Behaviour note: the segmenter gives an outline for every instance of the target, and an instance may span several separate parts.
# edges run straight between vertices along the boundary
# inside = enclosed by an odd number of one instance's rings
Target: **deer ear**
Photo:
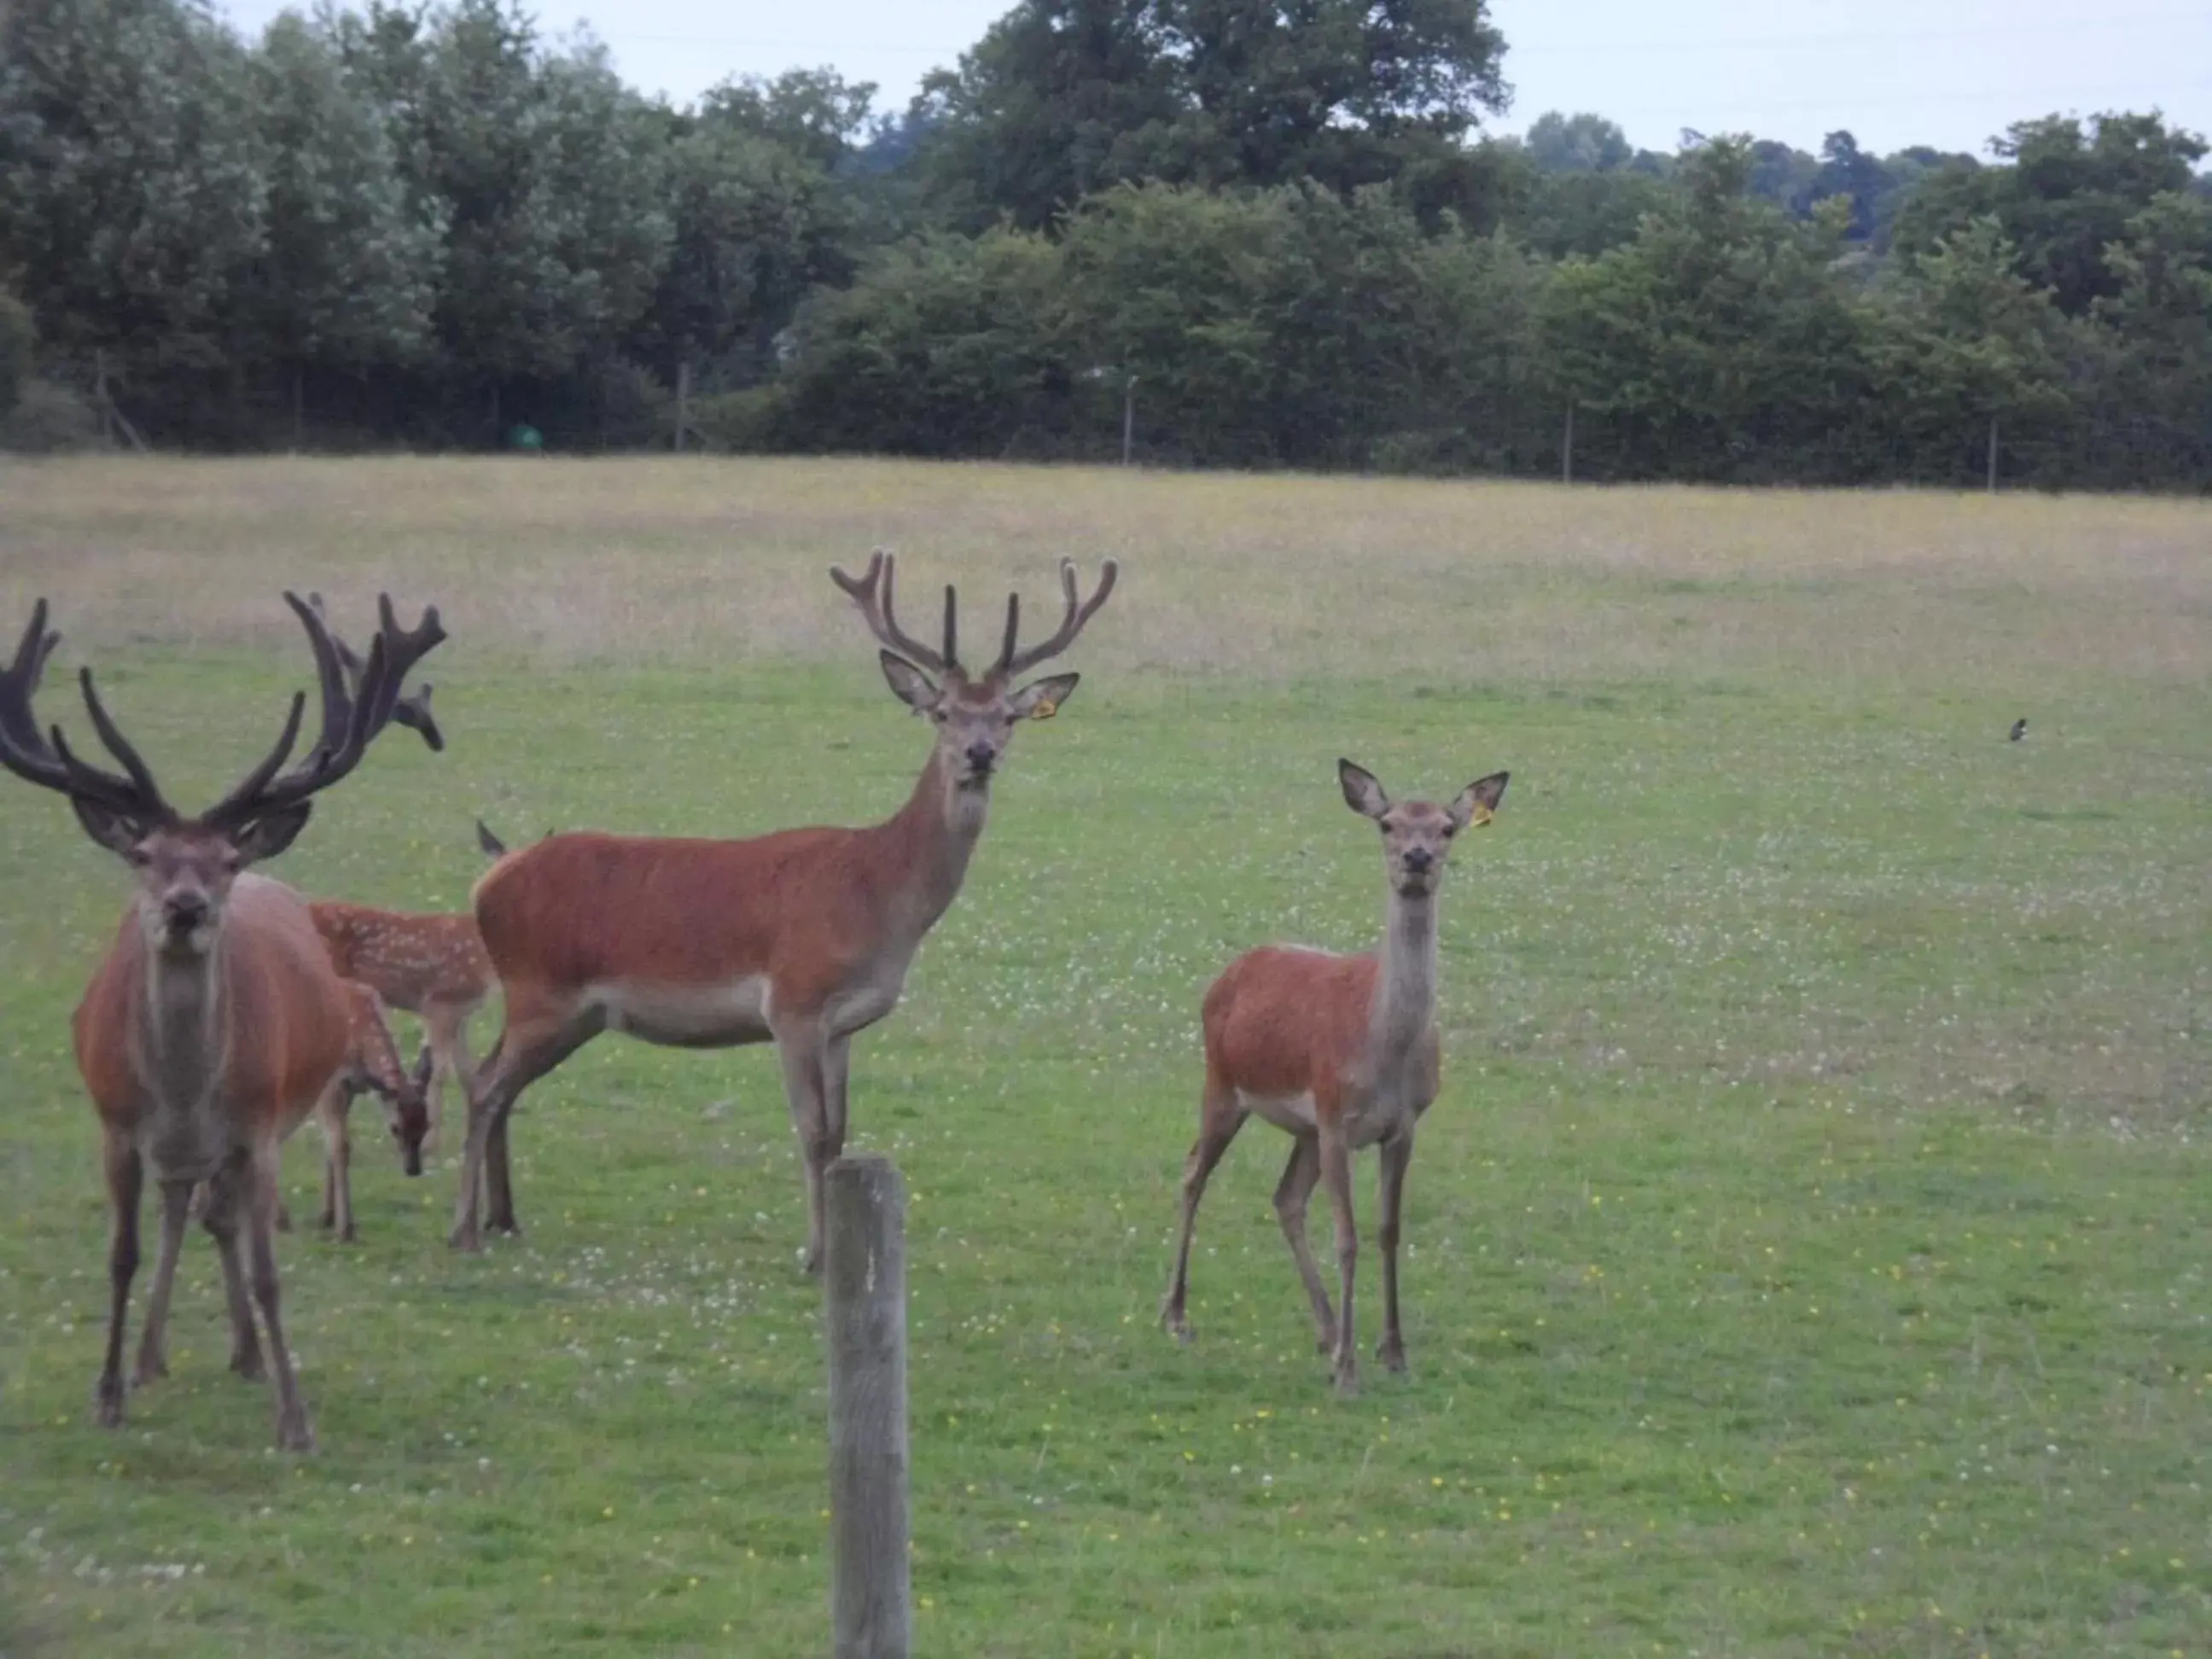
[[[1036,680],[1013,693],[1009,700],[1015,719],[1047,719],[1053,716],[1077,688],[1080,676],[1071,672]]]
[[[308,823],[313,804],[311,799],[255,819],[234,839],[241,867],[276,857],[287,849]]]
[[[1502,771],[1472,783],[1454,799],[1448,811],[1455,825],[1463,830],[1471,824],[1480,825],[1488,823],[1501,802],[1510,776],[1509,773]]]
[[[94,842],[127,860],[148,832],[148,826],[109,807],[90,800],[71,795],[69,801],[82,827]]]
[[[938,687],[919,669],[902,657],[886,649],[879,652],[879,660],[885,678],[895,695],[917,713],[927,713],[937,704],[941,695]]]
[[[1389,811],[1390,804],[1383,787],[1372,774],[1347,759],[1339,761],[1340,781],[1346,803],[1353,811],[1379,822]]]

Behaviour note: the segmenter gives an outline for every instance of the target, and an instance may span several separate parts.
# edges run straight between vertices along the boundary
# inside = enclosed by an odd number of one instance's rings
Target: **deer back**
[[[774,978],[780,1001],[848,973],[877,945],[898,896],[895,875],[862,851],[866,830],[816,828],[782,831],[745,841],[629,837],[586,832],[557,835],[507,854],[477,882],[473,900],[478,932],[501,981],[568,991],[594,984],[713,985],[764,974]]]
[[[313,922],[340,976],[369,987],[388,1006],[418,1013],[432,1003],[480,1003],[488,993],[491,968],[472,917],[465,914],[404,914],[334,901],[314,901],[308,905]]]
[[[1203,1006],[1206,1054],[1211,1079],[1260,1097],[1287,1097],[1310,1093],[1318,1100],[1334,1098],[1356,1080],[1367,1055],[1380,962],[1375,954],[1343,955],[1296,947],[1265,946],[1237,958],[1208,990]]]

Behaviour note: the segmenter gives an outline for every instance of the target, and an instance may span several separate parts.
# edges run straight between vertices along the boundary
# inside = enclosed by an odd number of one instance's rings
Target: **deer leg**
[[[426,1091],[429,1127],[425,1143],[434,1148],[441,1143],[445,1091],[448,1079],[457,1080],[465,1097],[472,1085],[474,1069],[466,1046],[467,1012],[441,1003],[426,1010],[423,1018],[432,1055],[432,1070]]]
[[[167,1375],[166,1332],[174,1277],[196,1182],[168,1181],[161,1183],[161,1232],[155,1277],[134,1373],[134,1386],[143,1387]]]
[[[356,1235],[350,1202],[349,1171],[350,1152],[349,1121],[350,1098],[343,1083],[335,1079],[326,1088],[316,1108],[316,1118],[325,1144],[325,1163],[322,1211],[319,1224],[324,1230],[334,1230],[343,1242],[354,1243]]]
[[[506,1167],[506,1120],[520,1092],[604,1030],[604,1016],[595,1010],[511,1008],[507,1024],[485,1066],[477,1072],[468,1091],[468,1121],[454,1224],[448,1242],[453,1248],[473,1252],[482,1248],[482,1226],[488,1200],[505,1199],[504,1213],[494,1209],[493,1224],[514,1231],[511,1190]],[[495,1150],[499,1162],[495,1176],[491,1164]]]
[[[1358,1394],[1353,1290],[1357,1247],[1351,1173],[1351,1152],[1340,1128],[1324,1124],[1318,1137],[1321,1172],[1334,1211],[1335,1249],[1340,1274],[1340,1300],[1334,1361],[1334,1378],[1339,1395],[1348,1397]]]
[[[484,1196],[486,1224],[499,1232],[516,1236],[521,1231],[514,1212],[509,1153],[508,1127],[514,1103],[511,1100],[498,1111],[489,1126],[484,1164]]]
[[[1318,1138],[1312,1133],[1298,1136],[1278,1186],[1273,1200],[1279,1223],[1298,1271],[1316,1327],[1318,1352],[1331,1353],[1336,1346],[1336,1322],[1308,1241],[1308,1200],[1322,1174]]]
[[[117,1427],[123,1422],[125,1388],[121,1371],[130,1287],[139,1261],[139,1212],[143,1181],[143,1160],[136,1145],[125,1137],[110,1133],[104,1141],[104,1162],[112,1212],[109,1265],[111,1288],[110,1319],[103,1365],[94,1390],[95,1419],[103,1427]]]
[[[229,1370],[249,1381],[261,1381],[266,1374],[248,1294],[246,1273],[240,1260],[239,1232],[240,1187],[247,1176],[234,1165],[220,1171],[204,1184],[202,1224],[216,1241],[222,1265],[233,1339]]]
[[[1246,1117],[1231,1092],[1209,1089],[1202,1103],[1200,1132],[1186,1159],[1182,1185],[1179,1242],[1170,1288],[1162,1307],[1162,1326],[1185,1344],[1194,1337],[1186,1314],[1189,1258],[1194,1237],[1195,1216],[1211,1174],[1243,1126]]]
[[[1413,1135],[1410,1127],[1383,1143],[1380,1150],[1382,1214],[1378,1235],[1382,1250],[1386,1329],[1376,1352],[1390,1371],[1402,1374],[1407,1369],[1399,1311],[1398,1256],[1404,1183],[1413,1151]]]
[[[828,1046],[819,1022],[812,1018],[799,1018],[779,1025],[774,1033],[784,1072],[787,1105],[804,1162],[808,1205],[808,1239],[804,1259],[805,1272],[814,1274],[821,1270],[825,1238],[823,1184],[827,1165],[842,1151],[842,1123],[838,1123],[833,1134],[828,1097]]]
[[[243,1173],[246,1182],[248,1245],[251,1262],[251,1288],[266,1331],[276,1398],[276,1441],[281,1449],[305,1453],[314,1449],[314,1436],[297,1384],[296,1375],[282,1325],[278,1277],[274,1249],[276,1206],[276,1146],[271,1142]]]

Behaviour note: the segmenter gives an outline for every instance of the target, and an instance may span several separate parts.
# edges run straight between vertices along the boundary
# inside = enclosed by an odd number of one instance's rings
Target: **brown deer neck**
[[[1376,1043],[1383,1053],[1398,1053],[1410,1047],[1434,1023],[1438,973],[1438,956],[1436,892],[1409,896],[1394,890],[1390,896],[1370,1030]]]
[[[163,1105],[189,1110],[210,1098],[228,1062],[229,996],[226,968],[230,945],[226,931],[220,930],[205,956],[180,957],[142,944],[144,1000],[135,1024],[139,1072],[150,1091]]]
[[[890,853],[898,877],[900,921],[917,938],[939,920],[958,893],[988,817],[988,788],[962,788],[954,782],[940,750],[933,748],[906,805],[877,832]]]

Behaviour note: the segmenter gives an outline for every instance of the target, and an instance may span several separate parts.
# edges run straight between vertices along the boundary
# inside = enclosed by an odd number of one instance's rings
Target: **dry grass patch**
[[[823,599],[822,568],[883,543],[908,555],[915,580],[967,583],[980,625],[1010,578],[1043,599],[1055,557],[1121,558],[1130,577],[1095,662],[1281,676],[1406,673],[1448,682],[1785,673],[2033,685],[2056,673],[2200,679],[2212,665],[2212,503],[2156,500],[1648,489],[1574,489],[1522,483],[1204,475],[793,459],[567,460],[388,459],[0,461],[1,602],[50,592],[79,640],[287,644],[288,619],[270,602],[273,582],[317,583],[353,603],[380,586],[436,596],[475,647],[563,659],[838,655],[850,649],[848,619]]]

